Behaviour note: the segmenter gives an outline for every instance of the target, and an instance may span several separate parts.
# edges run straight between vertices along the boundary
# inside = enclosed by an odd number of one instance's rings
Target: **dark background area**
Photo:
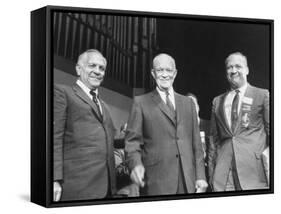
[[[224,61],[230,53],[238,51],[247,56],[249,69],[248,82],[255,86],[270,89],[270,28],[268,24],[224,21],[204,20],[197,20],[173,18],[157,18],[158,27],[157,36],[159,47],[159,53],[164,52],[169,54],[175,58],[178,73],[174,85],[174,90],[183,95],[190,91],[198,97],[200,108],[200,116],[205,119],[210,119],[212,98],[226,91],[229,87],[226,79]]]

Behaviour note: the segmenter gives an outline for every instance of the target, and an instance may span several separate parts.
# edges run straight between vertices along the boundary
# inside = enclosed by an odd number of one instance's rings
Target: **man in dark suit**
[[[227,79],[230,84],[231,90],[213,99],[210,136],[211,134],[208,156],[208,163],[210,179],[212,185],[213,191],[231,191],[268,188],[266,177],[262,161],[262,153],[268,145],[269,131],[269,94],[268,90],[263,89],[252,86],[247,82],[247,76],[249,72],[246,58],[240,51],[229,55],[225,62]]]
[[[145,95],[135,97],[128,123],[125,141],[125,148],[132,181],[142,187],[141,192],[142,195],[159,195],[176,194],[193,193],[196,191],[205,191],[207,186],[205,179],[203,152],[200,138],[198,122],[195,107],[191,99],[176,93],[173,89],[173,83],[177,73],[175,62],[173,58],[166,54],[158,54],[153,61],[153,68],[151,73],[156,82],[157,86],[155,90]]]
[[[106,60],[100,52],[94,49],[90,49],[80,55],[76,67],[76,71],[79,77],[77,81],[72,87],[60,85],[56,85],[54,89],[54,181],[53,185],[54,189],[54,201],[94,199],[107,197],[111,197],[115,192],[115,174],[114,169],[115,165],[113,151],[113,140],[115,131],[108,107],[98,96],[98,89],[104,77],[107,63]]]

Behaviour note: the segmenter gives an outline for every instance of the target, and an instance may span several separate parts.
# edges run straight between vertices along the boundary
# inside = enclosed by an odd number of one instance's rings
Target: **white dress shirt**
[[[80,87],[88,96],[92,101],[93,99],[93,97],[90,93],[91,90],[79,79],[76,81],[76,83],[79,87],[80,85]],[[94,91],[96,94],[97,95],[97,99],[101,113],[103,113],[100,101],[98,97],[98,89],[95,89]]]
[[[175,102],[174,91],[172,87],[168,90],[169,95],[168,96],[174,108],[175,109],[176,109]],[[158,92],[161,98],[166,105],[166,92],[162,90],[160,90],[157,86],[156,89]]]
[[[236,95],[236,91],[237,89],[233,90],[232,90],[227,94],[224,105],[225,113],[226,117],[229,127],[231,127],[231,115],[232,103],[235,96]],[[238,111],[238,115],[239,114],[241,106],[242,101],[244,97],[248,84],[246,83],[245,85],[239,88],[238,87],[239,93]]]

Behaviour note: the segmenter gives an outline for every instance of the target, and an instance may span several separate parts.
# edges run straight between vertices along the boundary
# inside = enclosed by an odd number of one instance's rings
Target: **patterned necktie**
[[[166,93],[166,104],[171,112],[174,114],[175,114],[175,110],[173,105],[169,97],[169,92],[168,91],[164,92]]]
[[[94,90],[91,90],[90,93],[92,95],[92,99],[96,106],[98,111],[98,115],[101,119],[102,117],[101,108],[99,103],[97,99],[97,95]]]
[[[236,93],[232,103],[231,114],[231,128],[234,133],[235,128],[237,124],[238,118],[238,112],[239,96],[239,92],[240,92],[239,90],[235,90]]]

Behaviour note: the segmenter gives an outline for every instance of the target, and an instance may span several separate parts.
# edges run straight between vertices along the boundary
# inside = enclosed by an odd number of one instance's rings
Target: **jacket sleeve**
[[[195,105],[194,105],[193,101],[191,101],[192,111],[193,130],[192,133],[193,133],[192,140],[193,148],[195,163],[196,176],[196,180],[206,180],[205,171],[205,165],[204,156],[203,147],[200,136],[200,131],[198,121],[197,113],[195,109]]]
[[[129,118],[127,128],[125,139],[125,148],[126,158],[128,162],[128,166],[131,171],[135,166],[140,165],[142,164],[141,155],[142,151],[143,139],[143,129],[142,131],[143,122],[142,113],[140,105],[137,101],[136,98],[133,103],[133,104]]]
[[[65,93],[62,87],[60,86],[55,85],[54,90],[54,112],[53,117],[54,115],[53,121],[54,141],[53,146],[54,166],[54,181],[59,180],[63,180],[63,141],[65,129],[66,119],[67,102],[66,98]]]
[[[215,166],[216,164],[217,153],[218,137],[217,124],[215,112],[216,106],[215,100],[214,98],[212,105],[211,119],[210,126],[210,130],[209,143],[207,147],[207,156],[208,174],[209,182],[211,185]]]

